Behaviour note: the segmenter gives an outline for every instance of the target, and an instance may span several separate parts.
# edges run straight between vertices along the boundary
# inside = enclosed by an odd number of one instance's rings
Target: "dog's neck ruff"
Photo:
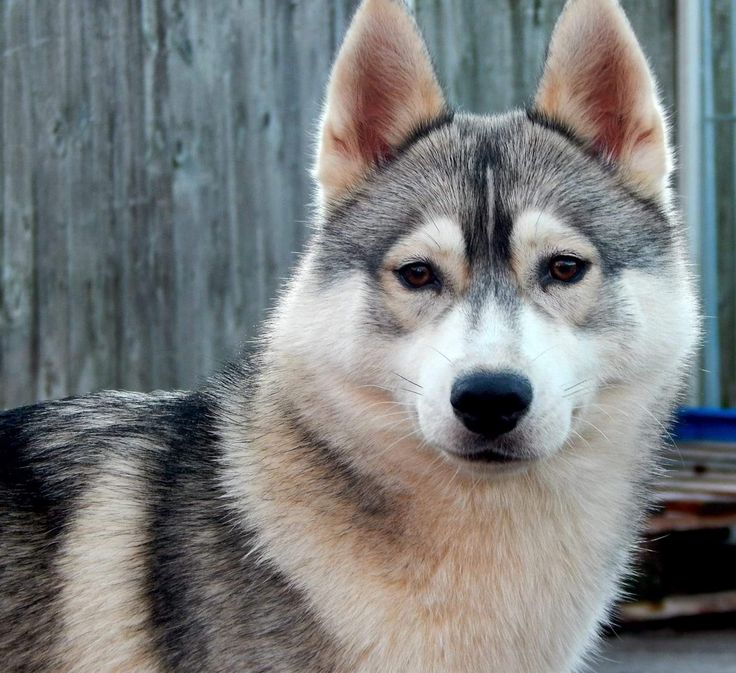
[[[411,491],[386,487],[330,456],[331,451],[286,414],[276,422],[271,415],[268,428],[258,428],[257,417],[245,436],[242,427],[225,426],[227,489],[234,495],[246,526],[257,531],[257,547],[250,553],[275,565],[302,590],[341,654],[344,669],[357,672],[464,673],[470,670],[501,670],[512,673],[568,670],[590,644],[585,624],[602,619],[600,593],[613,594],[617,571],[624,562],[634,508],[637,459],[642,447],[634,445],[638,430],[613,432],[622,450],[612,454],[609,446],[591,447],[591,435],[580,448],[571,445],[557,461],[551,459],[524,474],[473,482],[460,476],[427,481],[424,488]],[[254,397],[252,409],[269,402],[265,385]],[[583,634],[575,641],[569,633]]]

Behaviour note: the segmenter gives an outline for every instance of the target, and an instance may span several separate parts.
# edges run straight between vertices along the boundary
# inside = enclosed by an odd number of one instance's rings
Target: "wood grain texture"
[[[715,182],[717,242],[718,294],[718,328],[720,343],[721,403],[725,406],[736,407],[736,254],[736,200],[736,124],[726,119],[713,123],[714,144]],[[705,66],[712,68],[714,101],[713,106],[717,115],[736,115],[736,44],[732,44],[732,23],[736,6],[728,0],[713,0],[710,4],[713,31],[712,60]],[[706,327],[712,329],[715,324],[706,318]]]
[[[357,2],[347,0],[0,0],[0,407],[103,388],[149,389],[192,386],[254,334],[307,235],[312,186],[308,173],[323,90],[334,53]],[[497,112],[530,100],[561,0],[413,0],[414,7],[452,104],[477,112]],[[674,102],[675,62],[674,0],[627,0],[623,3],[643,38],[669,107]]]

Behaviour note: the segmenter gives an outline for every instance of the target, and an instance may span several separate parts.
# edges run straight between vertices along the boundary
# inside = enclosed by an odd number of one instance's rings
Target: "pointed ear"
[[[668,177],[672,166],[671,153],[668,145],[666,124],[657,95],[656,85],[645,58],[626,16],[616,0],[568,0],[554,30],[543,75],[535,100],[536,108],[547,116],[562,123],[590,144],[592,148],[614,163],[628,182],[646,196],[666,200]]]
[[[414,21],[401,0],[364,0],[356,12],[332,70],[321,127],[315,175],[319,184],[323,203],[338,198],[350,188],[356,186],[373,166],[391,157],[392,149],[397,147],[422,125],[435,119],[445,111],[445,102],[431,65],[427,50]]]

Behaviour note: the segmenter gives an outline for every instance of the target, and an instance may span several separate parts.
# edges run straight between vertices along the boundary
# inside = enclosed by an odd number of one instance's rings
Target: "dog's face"
[[[605,403],[606,393],[619,388],[629,403],[642,405],[658,394],[670,402],[696,329],[680,227],[669,217],[666,186],[669,158],[663,123],[647,66],[620,8],[614,1],[572,0],[557,27],[534,110],[495,118],[448,114],[412,20],[395,0],[367,0],[360,8],[334,69],[323,126],[318,173],[323,196],[322,222],[285,312],[292,350],[331,387],[331,411],[358,432],[381,438],[384,448],[411,442],[427,456],[439,455],[476,473],[507,469],[561,452],[569,442],[584,441]],[[620,407],[603,413],[624,413]]]

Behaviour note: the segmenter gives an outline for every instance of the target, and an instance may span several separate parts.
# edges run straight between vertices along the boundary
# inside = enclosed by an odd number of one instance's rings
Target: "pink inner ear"
[[[426,49],[417,27],[402,0],[363,0],[360,4],[333,68],[329,84],[316,173],[321,189],[321,198],[330,200],[364,180],[371,167],[394,158],[397,149],[418,126],[433,119],[442,113],[445,104]]]
[[[652,129],[641,131],[636,128],[640,110],[636,110],[637,100],[637,79],[626,56],[624,49],[614,43],[615,38],[606,40],[606,36],[602,36],[601,43],[611,45],[591,67],[587,68],[584,76],[586,80],[581,88],[585,93],[583,109],[595,130],[593,145],[597,151],[610,157],[615,160],[620,158],[625,148],[645,141],[652,134]]]
[[[355,108],[353,112],[353,122],[359,151],[366,161],[377,163],[390,159],[393,154],[392,144],[397,142],[396,134],[402,114],[406,117],[406,106],[411,104],[412,83],[410,73],[407,72],[407,55],[403,54],[391,40],[381,39],[381,35],[373,35],[373,40],[367,40],[357,57],[358,69],[357,75]]]
[[[355,121],[358,147],[361,154],[367,162],[380,163],[392,157],[393,151],[386,137],[386,129],[390,128],[394,113],[389,100],[382,98],[380,90],[377,86],[372,97],[366,89],[359,102],[359,110],[356,115]]]
[[[619,100],[618,81],[614,78],[610,78],[601,73],[601,77],[594,84],[587,97],[586,104],[587,109],[596,129],[594,144],[596,150],[615,159],[620,158],[628,121],[625,114],[621,112],[626,107],[620,105]]]

